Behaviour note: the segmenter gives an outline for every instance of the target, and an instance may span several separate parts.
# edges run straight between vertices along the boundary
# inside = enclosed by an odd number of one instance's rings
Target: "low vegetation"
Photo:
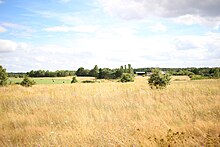
[[[169,83],[170,85],[170,82],[171,78],[169,74],[162,74],[162,71],[158,69],[154,69],[148,80],[148,83],[153,90],[153,88],[160,89],[165,88]]]
[[[78,81],[76,77],[77,76],[73,76],[71,83],[77,83]]]
[[[128,73],[124,73],[121,78],[120,80],[122,83],[129,82],[134,82],[134,76],[132,74]]]
[[[0,64],[0,86],[4,86],[7,85],[7,81],[8,77],[7,76],[6,69],[4,69]]]
[[[30,87],[35,84],[37,83],[35,81],[30,79],[26,76],[25,76],[23,80],[20,84],[25,87]]]

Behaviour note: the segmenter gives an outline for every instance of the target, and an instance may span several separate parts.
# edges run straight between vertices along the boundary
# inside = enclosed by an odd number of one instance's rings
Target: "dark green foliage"
[[[33,85],[37,83],[33,80],[30,80],[26,75],[23,80],[20,84],[25,87],[31,87]]]
[[[149,77],[148,82],[151,88],[162,89],[160,88],[165,88],[170,82],[171,78],[169,74],[162,74],[161,70],[157,69],[155,69],[151,72],[153,72],[151,76],[150,74],[150,79]]]
[[[86,81],[82,81],[82,83],[95,83],[95,81],[89,80],[84,80]]]
[[[47,71],[43,70],[38,70],[36,71],[32,70],[26,74],[30,77],[60,77],[73,76],[74,74],[74,72],[73,71],[65,70],[58,70],[53,72],[48,70]]]
[[[99,74],[99,69],[97,65],[95,65],[95,67],[89,71],[89,76],[91,76],[97,78],[98,78]]]
[[[78,82],[76,78],[76,76],[73,76],[71,83],[77,83]]]
[[[113,77],[114,74],[112,70],[108,68],[100,68],[99,70],[99,74],[98,78],[101,79],[113,79],[114,75]]]
[[[82,68],[84,67],[80,67],[76,72],[75,74],[78,76],[89,76],[89,70],[87,69]]]
[[[120,81],[124,83],[125,82],[133,82],[134,80],[134,76],[132,74],[128,73],[124,73],[122,76]]]
[[[189,76],[191,80],[197,80],[208,79],[210,78],[205,76],[199,75],[191,75]]]
[[[7,83],[8,76],[6,72],[6,68],[5,70],[0,64],[0,86],[4,86],[8,84]]]

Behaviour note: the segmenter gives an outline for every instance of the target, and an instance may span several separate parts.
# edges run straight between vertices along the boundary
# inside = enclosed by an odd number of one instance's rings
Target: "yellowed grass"
[[[220,145],[220,80],[182,81],[173,81],[167,89],[163,90],[152,90],[148,87],[146,77],[137,77],[134,83],[119,83],[115,82],[93,83],[80,83],[69,85],[36,85],[30,88],[26,88],[19,86],[0,87],[0,146],[169,146],[185,146]]]

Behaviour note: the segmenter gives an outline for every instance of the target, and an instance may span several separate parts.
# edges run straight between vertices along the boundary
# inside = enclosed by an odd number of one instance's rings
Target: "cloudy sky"
[[[220,66],[220,0],[136,0],[0,0],[0,65],[2,65],[9,71],[24,72],[32,70],[43,69],[53,70],[64,69],[75,70],[82,66],[89,69],[93,68],[96,64],[100,67],[105,67],[116,68],[126,64],[130,64],[134,67],[153,67],[157,66],[162,67],[213,67]]]

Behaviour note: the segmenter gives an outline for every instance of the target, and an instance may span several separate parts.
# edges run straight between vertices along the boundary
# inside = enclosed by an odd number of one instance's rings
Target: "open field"
[[[115,82],[91,83],[62,84],[48,85],[35,85],[29,89],[18,85],[14,85],[6,87],[0,87],[0,146],[169,146],[220,146],[220,80],[209,80],[191,81],[182,77],[174,79],[170,86],[166,89],[162,90],[151,90],[147,84],[147,77],[136,77],[135,82],[131,83],[119,83]]]
[[[35,78],[29,78],[35,81],[37,85],[38,84],[49,84],[47,85],[56,84],[71,84],[72,76],[68,76],[70,77],[51,77]],[[190,80],[188,76],[173,76],[172,79],[172,81],[186,81]],[[24,79],[22,78],[9,78],[8,81],[9,82],[13,83],[11,84],[19,83]],[[77,77],[78,82],[81,82],[87,80],[93,80],[96,78],[92,77]],[[137,76],[136,79],[136,81],[145,82],[141,80],[143,80],[144,79],[140,77],[142,76]],[[110,80],[112,81],[106,80],[99,80],[98,81],[105,82],[118,81],[116,80]],[[146,82],[146,80],[144,81]]]
[[[37,85],[38,84],[70,84],[72,79],[72,76],[68,77],[51,77],[35,78],[29,78],[35,81]],[[18,82],[19,83],[24,79],[22,78],[9,78],[9,82],[11,81],[12,84],[14,84]],[[88,80],[92,80],[95,78],[91,77],[77,77],[77,81],[78,79],[80,83],[80,81]]]

